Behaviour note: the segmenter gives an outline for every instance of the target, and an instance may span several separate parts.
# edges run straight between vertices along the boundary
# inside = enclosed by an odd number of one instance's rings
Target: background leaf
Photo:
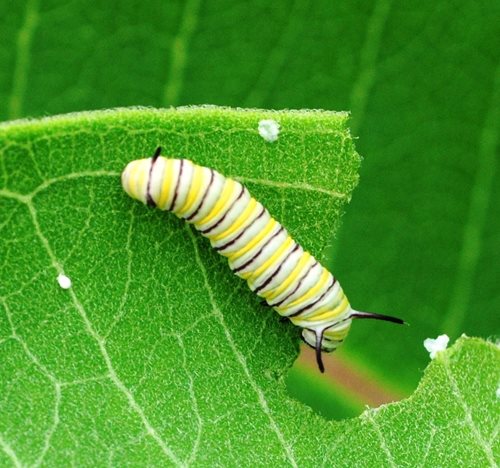
[[[327,366],[331,370],[338,362],[353,373],[342,381],[336,373],[332,393],[357,399],[356,409],[373,402],[352,389],[352,381],[372,381],[373,394],[383,392],[397,398],[412,391],[428,359],[421,341],[444,331],[455,336],[464,332],[486,337],[498,334],[499,278],[498,242],[500,199],[495,178],[498,173],[499,48],[495,46],[500,32],[498,3],[468,0],[455,4],[443,0],[414,2],[325,0],[288,2],[170,1],[123,2],[99,4],[78,0],[69,3],[33,0],[14,2],[0,1],[0,26],[3,33],[0,48],[0,119],[6,119],[126,105],[168,105],[205,103],[276,108],[319,108],[352,110],[353,133],[360,137],[356,147],[365,158],[361,174],[362,179],[333,246],[331,269],[341,280],[355,307],[401,315],[412,324],[403,334],[399,329],[364,323],[353,330],[348,343]],[[28,188],[40,182],[36,170],[21,179]],[[324,407],[331,414],[337,414],[330,400]],[[14,166],[12,177],[20,176]]]

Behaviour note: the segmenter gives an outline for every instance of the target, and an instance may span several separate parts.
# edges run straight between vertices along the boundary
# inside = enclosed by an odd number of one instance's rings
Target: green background
[[[363,162],[360,182],[330,252],[331,269],[341,281],[355,308],[401,316],[411,324],[404,329],[382,323],[358,322],[337,358],[394,395],[410,394],[429,359],[421,341],[444,332],[455,338],[464,333],[492,338],[498,331],[500,257],[498,246],[500,215],[500,186],[498,182],[498,138],[500,98],[499,50],[498,46],[500,3],[491,1],[421,1],[417,2],[365,1],[275,1],[97,2],[32,0],[13,2],[0,0],[0,116],[2,120],[129,105],[163,106],[207,103],[234,106],[273,108],[317,108],[352,111],[352,127]],[[333,387],[321,392],[331,410],[330,396],[337,397],[349,415],[344,390]],[[294,379],[306,378],[299,366]]]

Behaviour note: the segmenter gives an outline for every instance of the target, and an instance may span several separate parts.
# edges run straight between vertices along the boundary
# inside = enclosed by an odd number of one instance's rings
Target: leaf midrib
[[[39,0],[27,0],[24,18],[18,33],[16,40],[16,48],[15,63],[13,69],[11,94],[8,99],[7,114],[7,119],[13,119],[21,117],[23,113],[23,106],[29,72],[30,58],[30,52],[34,33],[38,24]]]
[[[487,213],[489,204],[494,187],[493,182],[496,169],[496,148],[498,144],[500,96],[500,66],[497,66],[493,83],[492,96],[478,143],[478,166],[471,192],[468,214],[464,224],[462,242],[458,260],[457,273],[450,297],[448,308],[444,315],[442,331],[452,336],[456,336],[460,332],[472,294],[474,285],[474,278],[476,274],[482,247],[482,236],[486,227]]]
[[[207,271],[201,257],[197,244],[195,234],[190,226],[186,224],[186,228],[193,246],[195,260],[203,277],[204,282],[204,286],[214,313],[216,319],[223,329],[228,344],[241,367],[249,384],[256,395],[260,406],[265,415],[268,417],[270,426],[284,450],[286,457],[293,467],[298,467],[293,451],[292,446],[287,442],[283,433],[274,419],[264,394],[257,384],[252,376],[247,364],[245,356],[240,352],[225,321],[224,316],[218,305],[212,288],[209,280]]]
[[[187,62],[190,42],[195,32],[197,25],[201,0],[186,0],[178,33],[174,36],[171,46],[171,58],[168,76],[162,95],[161,101],[164,106],[177,105],[182,89],[184,74]]]

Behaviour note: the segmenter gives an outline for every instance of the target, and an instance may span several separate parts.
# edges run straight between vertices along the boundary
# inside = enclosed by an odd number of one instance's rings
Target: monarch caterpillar
[[[227,178],[210,168],[199,166],[186,159],[171,159],[160,156],[162,147],[158,147],[152,157],[133,161],[128,164],[122,174],[122,186],[131,197],[149,205],[170,211],[192,224],[207,238],[218,253],[228,258],[230,267],[235,274],[246,280],[251,290],[261,297],[282,316],[303,329],[302,340],[315,350],[318,368],[324,372],[321,352],[331,353],[341,344],[348,333],[353,319],[377,319],[403,324],[403,320],[390,316],[353,310],[336,278],[313,257],[291,238],[283,226],[272,217],[265,207],[253,198],[245,187],[237,181]]]

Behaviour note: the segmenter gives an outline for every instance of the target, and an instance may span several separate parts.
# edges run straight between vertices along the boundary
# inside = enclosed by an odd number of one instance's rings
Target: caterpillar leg
[[[315,354],[318,367],[320,372],[324,373],[324,365],[322,359],[322,352],[332,352],[333,350],[323,348],[322,344],[323,344],[325,328],[316,330],[308,329],[304,329],[301,335],[301,340],[311,348],[315,350]],[[311,344],[310,337],[315,335],[315,345]],[[309,339],[304,336],[304,332],[308,332],[309,336]]]
[[[318,366],[319,369],[321,373],[324,373],[324,365],[322,359],[322,345],[324,329],[320,330],[316,330],[316,344],[315,349],[316,359]]]

